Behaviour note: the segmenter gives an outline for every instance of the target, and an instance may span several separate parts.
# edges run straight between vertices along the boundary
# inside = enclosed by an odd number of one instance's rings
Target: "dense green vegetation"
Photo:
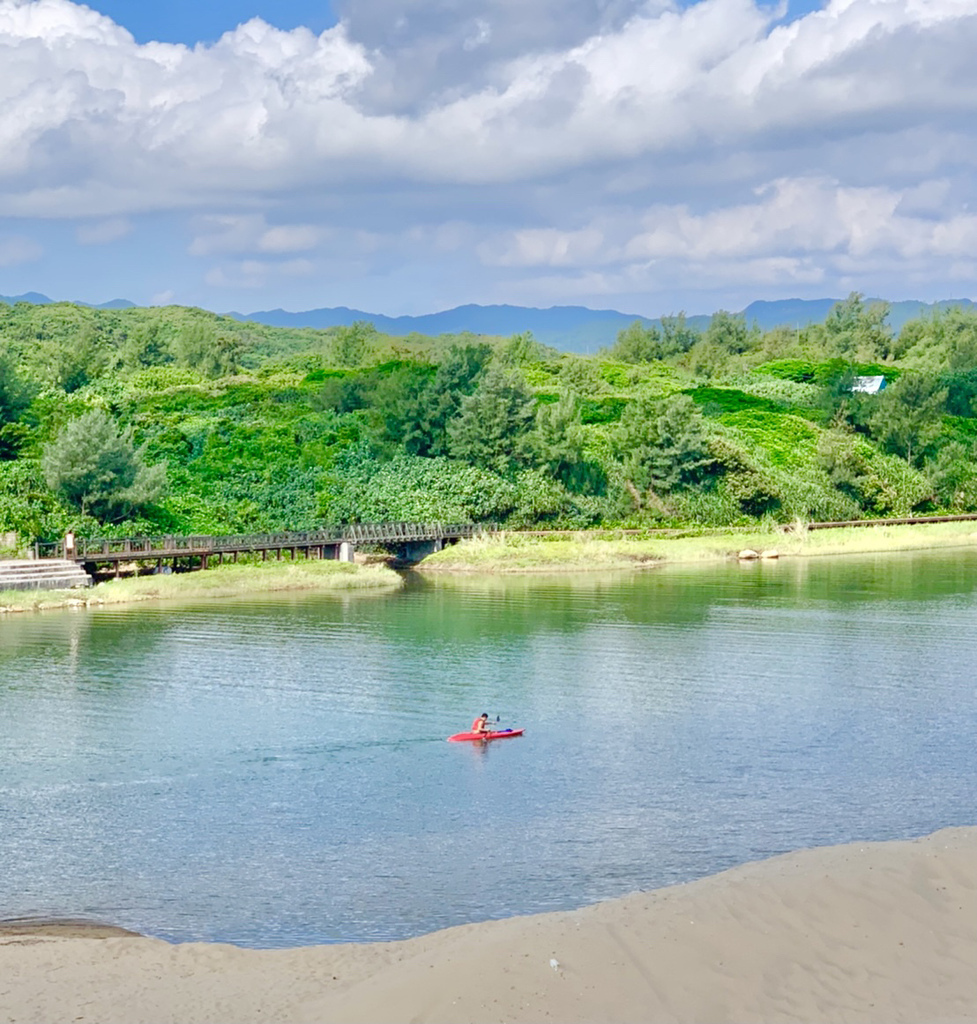
[[[232,532],[310,528],[324,523],[387,520],[492,520],[515,527],[678,524],[733,525],[758,520],[831,519],[977,509],[977,313],[954,308],[909,322],[896,337],[886,327],[886,309],[852,295],[817,326],[761,332],[734,315],[718,312],[703,332],[680,316],[663,318],[662,329],[635,323],[597,358],[563,355],[522,334],[508,339],[467,336],[390,338],[363,324],[323,331],[264,327],[185,308],[97,310],[67,304],[0,306],[0,533],[16,532],[22,541],[60,536],[68,527],[81,534],[152,532]],[[858,376],[883,375],[889,385],[878,395],[851,390]]]

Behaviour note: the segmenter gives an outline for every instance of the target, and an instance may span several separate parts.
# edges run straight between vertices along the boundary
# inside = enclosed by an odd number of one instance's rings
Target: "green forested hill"
[[[977,508],[974,401],[977,396],[977,313],[954,309],[908,322],[896,337],[886,328],[885,309],[854,296],[833,308],[822,325],[760,332],[732,314],[716,313],[704,334],[676,316],[656,327],[638,323],[621,332],[615,345],[595,358],[558,354],[523,334],[504,339],[461,336],[390,338],[363,324],[323,331],[261,326],[182,307],[100,310],[68,304],[0,306],[0,533],[16,532],[23,540],[58,536],[69,526],[81,533],[218,532],[308,528],[326,522],[383,520],[494,520],[514,526],[720,524],[887,515]],[[851,390],[856,376],[883,375],[888,387],[874,395]]]

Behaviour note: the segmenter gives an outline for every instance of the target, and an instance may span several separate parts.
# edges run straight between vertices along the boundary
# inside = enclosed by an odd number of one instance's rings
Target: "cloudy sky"
[[[739,309],[753,299],[842,295],[852,290],[893,298],[977,297],[977,0],[790,0],[777,6],[741,0],[386,0],[197,0],[0,0],[0,295],[39,290],[57,298],[198,304],[214,310],[349,306],[391,314],[428,312],[464,303],[579,304],[649,314]]]

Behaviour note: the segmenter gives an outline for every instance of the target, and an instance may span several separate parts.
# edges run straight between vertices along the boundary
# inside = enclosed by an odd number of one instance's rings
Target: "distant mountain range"
[[[279,309],[243,314],[231,311],[227,315],[240,321],[252,321],[271,326],[321,328],[350,325],[358,321],[370,322],[381,332],[398,337],[416,333],[433,336],[466,332],[483,335],[508,336],[530,330],[539,341],[561,350],[586,353],[612,344],[620,330],[637,320],[647,325],[660,324],[660,320],[613,310],[595,310],[580,306],[554,306],[546,309],[505,305],[466,305],[426,315],[392,317],[344,307],[326,308],[295,312]],[[809,300],[793,299],[753,302],[741,311],[747,322],[766,330],[779,326],[801,327],[823,321],[838,298]],[[932,303],[910,300],[890,303],[889,323],[896,334],[908,320],[935,309],[956,306],[977,308],[971,299],[953,299]],[[34,292],[12,297],[0,296],[0,301],[48,304],[54,300]],[[131,308],[134,304],[126,300],[117,299],[92,308],[107,309]],[[710,315],[688,316],[688,323],[703,330],[709,325]]]
[[[358,321],[372,322],[378,331],[395,336],[404,336],[414,333],[433,336],[469,332],[477,335],[508,336],[529,331],[540,341],[563,351],[594,352],[601,346],[613,344],[618,332],[637,320],[651,324],[648,318],[612,310],[594,310],[580,306],[558,306],[545,309],[505,305],[465,305],[441,312],[416,316],[390,317],[344,307],[319,309],[300,313],[277,310],[240,314],[232,311],[228,315],[237,319],[254,321],[272,326],[309,327],[321,328],[351,324]],[[709,324],[710,316],[694,316],[688,320],[704,329]]]
[[[612,345],[619,331],[637,320],[647,325],[660,325],[660,320],[613,310],[595,310],[580,306],[558,306],[545,309],[504,305],[466,305],[438,313],[415,316],[389,317],[344,307],[326,308],[294,313],[278,309],[247,314],[229,313],[235,319],[253,321],[272,326],[315,327],[347,326],[357,321],[371,321],[380,332],[396,336],[404,336],[414,332],[427,335],[452,334],[466,331],[476,334],[507,336],[530,330],[537,340],[563,351],[594,352],[600,347]],[[768,330],[778,326],[802,327],[812,323],[822,322],[839,299],[825,298],[812,300],[791,299],[753,302],[741,311],[747,323]],[[912,300],[890,303],[889,323],[896,334],[908,320],[928,311],[955,306],[976,307],[969,298],[928,303]],[[687,318],[688,324],[704,330],[710,322],[711,315],[692,315]]]
[[[19,302],[24,302],[39,305],[45,305],[52,304],[59,300],[53,300],[44,294],[35,292],[29,292],[16,296],[0,296],[0,302],[12,305]],[[124,299],[116,299],[108,302],[96,305],[78,300],[72,304],[99,309],[115,309],[134,308],[136,304]]]

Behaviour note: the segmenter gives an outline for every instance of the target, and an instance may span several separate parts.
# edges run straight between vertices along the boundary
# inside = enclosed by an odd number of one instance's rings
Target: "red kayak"
[[[524,729],[520,728],[518,729],[507,729],[498,731],[478,732],[465,732],[453,735],[448,738],[448,742],[483,741],[493,740],[518,736],[523,735]]]

